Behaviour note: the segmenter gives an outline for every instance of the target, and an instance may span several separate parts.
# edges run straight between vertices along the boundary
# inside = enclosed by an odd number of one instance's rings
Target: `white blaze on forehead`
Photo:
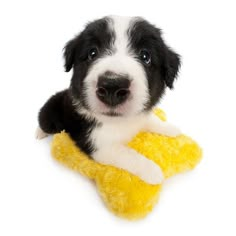
[[[129,17],[111,16],[112,22],[112,30],[113,30],[115,34],[115,38],[114,47],[115,53],[127,53],[128,49],[129,41],[128,35],[128,31],[129,29],[133,18]]]
[[[137,57],[132,51],[130,47],[129,36],[129,32],[133,25],[139,18],[135,17],[131,17],[109,16],[109,27],[112,33],[114,33],[114,41],[111,42],[111,53],[97,59],[94,64],[90,67],[87,75],[84,81],[87,95],[87,102],[92,111],[96,113],[106,112],[110,109],[100,102],[96,96],[96,89],[98,78],[106,72],[109,71],[117,74],[121,74],[126,75],[132,80],[130,88],[131,94],[130,99],[126,103],[121,105],[117,112],[120,112],[126,114],[135,114],[143,110],[145,105],[149,98],[148,88],[146,75],[143,66],[138,62]]]

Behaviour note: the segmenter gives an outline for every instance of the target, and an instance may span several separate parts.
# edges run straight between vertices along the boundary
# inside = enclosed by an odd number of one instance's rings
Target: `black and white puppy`
[[[144,181],[151,184],[158,184],[164,179],[160,166],[125,145],[140,131],[147,131],[169,136],[176,136],[181,132],[168,122],[163,122],[152,113],[152,109],[162,96],[166,87],[172,88],[174,80],[177,75],[180,64],[180,57],[166,45],[161,36],[160,30],[142,18],[134,17],[109,16],[89,23],[79,35],[67,43],[64,52],[66,73],[73,68],[73,73],[69,89],[60,92],[51,97],[41,109],[39,113],[39,127],[37,133],[37,138],[42,138],[49,134],[53,134],[65,130],[77,144],[79,148],[96,161],[103,164],[112,165],[126,170],[139,177]]]

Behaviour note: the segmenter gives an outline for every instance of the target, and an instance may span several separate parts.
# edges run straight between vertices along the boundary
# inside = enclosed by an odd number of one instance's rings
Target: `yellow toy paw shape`
[[[162,185],[150,185],[144,182],[140,179],[124,170],[113,167],[100,164],[92,160],[79,150],[66,132],[62,132],[53,136],[51,150],[53,157],[70,168],[75,170],[95,181],[99,190],[101,196],[109,209],[117,215],[129,219],[138,219],[144,217],[152,210],[158,199]],[[159,164],[166,178],[178,173],[193,169],[201,159],[202,153],[201,148],[191,138],[184,135],[181,135],[175,138],[167,137],[156,134],[141,132],[127,145],[134,149],[148,158]],[[157,108],[154,112],[163,120],[166,120],[164,112]]]

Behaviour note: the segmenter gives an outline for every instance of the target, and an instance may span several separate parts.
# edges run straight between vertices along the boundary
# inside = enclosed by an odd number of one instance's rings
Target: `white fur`
[[[129,141],[139,132],[143,130],[154,132],[165,135],[174,136],[178,135],[179,130],[173,126],[160,120],[151,113],[140,113],[143,109],[149,97],[147,80],[144,69],[136,59],[129,47],[129,42],[128,31],[137,18],[111,16],[110,29],[115,31],[116,38],[111,51],[104,57],[100,59],[91,67],[85,80],[85,93],[87,93],[88,103],[90,111],[82,110],[79,108],[78,112],[86,114],[88,118],[95,117],[102,125],[97,127],[92,131],[91,136],[92,141],[96,147],[96,151],[92,155],[95,160],[100,163],[115,166],[126,170],[133,174],[138,176],[144,181],[150,184],[158,184],[162,182],[163,176],[161,169],[157,164],[131,149],[126,146]],[[125,103],[118,106],[113,111],[122,114],[122,117],[109,117],[101,114],[111,110],[96,97],[96,89],[98,77],[108,71],[110,71],[116,74],[127,74],[132,80],[130,88],[131,96]]]
[[[102,117],[101,121],[102,125],[94,129],[91,135],[92,141],[98,149],[92,155],[95,160],[100,163],[115,166],[126,170],[133,174],[138,176],[144,181],[150,184],[160,184],[163,180],[163,175],[161,169],[157,164],[131,149],[126,146],[129,141],[139,132],[143,130],[144,131],[157,132],[164,135],[175,136],[179,134],[178,129],[171,125],[166,122],[163,122],[158,118],[151,113],[146,114],[142,114],[131,117],[120,117],[108,118]]]
[[[131,80],[131,85],[130,89],[131,95],[129,99],[123,104],[119,105],[113,110],[117,113],[121,113],[123,115],[131,115],[136,114],[143,110],[143,107],[149,97],[147,80],[144,69],[140,64],[135,58],[129,47],[129,43],[128,30],[132,24],[135,18],[124,17],[120,17],[112,16],[109,22],[111,30],[115,31],[115,41],[112,47],[112,52],[109,53],[104,57],[96,61],[91,67],[85,79],[85,93],[88,94],[88,104],[90,108],[94,114],[105,113],[109,112],[110,108],[106,106],[98,99],[96,95],[96,91],[97,81],[100,75],[104,74],[107,70],[117,74],[127,74]]]
[[[164,122],[157,117],[157,116],[152,113],[151,112],[148,118],[149,118],[146,123],[146,131],[152,132],[171,137],[174,137],[180,134],[181,133],[180,129],[175,126],[174,125],[167,122]]]
[[[84,81],[85,85],[85,91],[90,109],[89,111],[84,109],[79,106],[79,101],[73,101],[78,107],[78,113],[83,113],[89,118],[96,118],[100,124],[92,130],[90,138],[97,149],[92,155],[95,160],[100,163],[114,166],[128,171],[133,174],[138,176],[144,181],[150,184],[158,184],[162,182],[163,176],[161,169],[157,164],[131,149],[126,146],[129,141],[139,132],[142,130],[170,136],[176,136],[181,132],[172,125],[162,121],[152,114],[152,112],[147,113],[141,112],[149,98],[148,85],[144,69],[136,59],[129,47],[128,29],[138,18],[119,17],[111,16],[110,28],[115,31],[116,39],[112,46],[112,50],[108,52],[106,56],[96,61],[90,69]],[[117,106],[113,111],[122,115],[121,117],[109,117],[102,114],[111,110],[97,98],[96,93],[97,79],[103,74],[108,71],[118,74],[127,74],[131,80],[130,92],[131,96],[125,103]],[[42,138],[47,135],[40,129],[37,130],[37,138]]]
[[[36,130],[35,134],[35,138],[38,139],[42,139],[48,136],[48,134],[43,131],[39,126]]]
[[[150,184],[160,184],[163,180],[164,178],[161,169],[157,164],[138,153],[132,149],[129,148],[123,145],[113,145],[111,146],[104,147],[100,150],[93,154],[94,159],[98,162],[103,164],[110,165],[126,170],[142,179],[144,181]]]

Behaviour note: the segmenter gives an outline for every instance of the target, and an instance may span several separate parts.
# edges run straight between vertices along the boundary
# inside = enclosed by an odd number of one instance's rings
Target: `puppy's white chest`
[[[140,117],[138,117],[126,119],[112,119],[108,121],[104,122],[103,122],[101,126],[94,129],[91,136],[94,143],[98,148],[101,148],[108,145],[113,145],[117,143],[121,143],[125,144],[131,140],[134,136],[144,128],[145,120],[146,120],[144,116]]]

